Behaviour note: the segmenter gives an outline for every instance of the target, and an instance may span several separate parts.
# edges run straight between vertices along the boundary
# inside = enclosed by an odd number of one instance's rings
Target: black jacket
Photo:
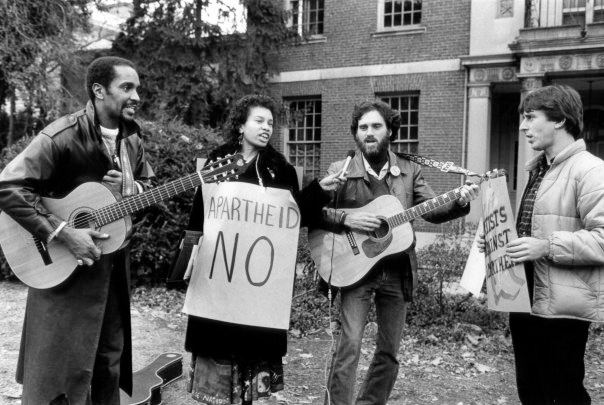
[[[200,355],[229,360],[232,356],[245,361],[259,361],[279,358],[286,354],[287,344],[287,336],[284,330],[247,326],[217,321],[193,316],[189,316],[185,344],[186,350]],[[309,217],[322,215],[321,210],[331,197],[322,191],[316,180],[300,192],[296,172],[293,166],[287,162],[284,156],[269,145],[259,153],[257,166],[253,160],[244,173],[239,176],[238,181],[255,184],[259,184],[258,174],[262,180],[263,186],[290,190],[296,200],[301,211],[302,225],[306,224]],[[187,229],[203,231],[203,198],[200,188],[195,195]],[[223,157],[227,154],[235,152],[232,147],[225,146],[214,152],[209,158]]]

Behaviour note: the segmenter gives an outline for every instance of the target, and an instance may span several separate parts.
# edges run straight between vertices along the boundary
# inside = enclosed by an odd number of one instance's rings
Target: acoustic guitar
[[[455,189],[408,209],[404,209],[399,199],[391,195],[385,195],[378,197],[363,207],[352,209],[342,209],[348,214],[359,212],[368,212],[375,213],[381,221],[380,227],[373,232],[357,232],[352,230],[341,233],[334,233],[326,230],[316,229],[309,232],[309,241],[311,256],[322,279],[335,287],[350,287],[361,281],[377,263],[386,258],[401,253],[412,247],[415,241],[415,235],[410,221],[436,209],[461,197],[461,187]],[[475,184],[480,184],[494,176],[488,177],[484,175]],[[503,171],[499,171],[496,176],[504,175]]]
[[[96,242],[103,254],[109,254],[126,245],[132,230],[131,214],[206,183],[225,181],[243,172],[245,164],[243,157],[239,153],[210,163],[201,170],[138,194],[123,199],[101,183],[91,182],[81,184],[65,197],[60,199],[42,198],[42,203],[48,210],[74,228],[91,228],[110,235],[109,239],[97,239]],[[3,211],[0,215],[0,246],[10,267],[17,277],[30,287],[41,289],[54,287],[67,279],[77,267],[77,260],[68,248],[56,239],[47,243],[34,236]]]
[[[163,387],[171,382],[176,380],[182,376],[183,372],[182,355],[179,353],[163,353],[153,360],[153,362],[144,368],[133,373],[133,390],[131,396],[120,390],[120,405],[158,405],[162,403],[161,391]]]

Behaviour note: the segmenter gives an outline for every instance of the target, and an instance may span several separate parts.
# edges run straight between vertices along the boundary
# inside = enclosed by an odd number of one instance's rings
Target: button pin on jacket
[[[400,168],[397,166],[391,166],[390,169],[390,173],[394,176],[399,176],[401,173]]]

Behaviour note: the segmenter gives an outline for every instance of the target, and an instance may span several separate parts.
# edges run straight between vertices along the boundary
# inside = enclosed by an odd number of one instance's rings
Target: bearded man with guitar
[[[393,231],[379,236],[379,230],[385,226],[384,217],[370,203],[384,196],[395,196],[402,209],[434,199],[435,194],[423,178],[419,165],[389,151],[390,140],[400,126],[400,115],[382,101],[367,101],[354,106],[351,128],[358,150],[346,169],[344,160],[332,164],[328,170],[329,174],[345,171],[346,181],[338,190],[316,227],[337,234],[346,234],[351,258],[341,271],[347,273],[362,265],[363,259],[379,259],[363,277],[341,291],[341,333],[333,359],[327,388],[326,403],[339,405],[364,404],[386,404],[398,373],[397,355],[407,309],[417,282],[417,261],[413,246],[412,229],[410,248],[401,246],[400,253],[383,255],[390,245],[396,246],[399,241],[392,239]],[[376,305],[378,325],[377,347],[366,377],[355,402],[353,396],[364,328],[373,295]],[[458,189],[447,203],[421,216],[430,222],[439,223],[465,215],[469,212],[469,202],[478,196],[478,186],[467,184]],[[333,249],[333,255],[339,255],[340,251],[326,234],[315,230],[309,236],[312,251],[317,252],[313,245],[321,244],[324,252]],[[324,269],[335,262],[328,257],[319,258],[312,253],[323,277],[328,283],[331,278]],[[355,235],[375,235],[376,244],[369,247]]]
[[[0,175],[0,208],[36,238],[45,263],[54,259],[45,252],[47,244],[60,242],[74,255],[78,265],[71,277],[56,287],[48,289],[29,288],[16,381],[23,384],[22,405],[47,404],[59,398],[71,404],[119,404],[119,386],[129,393],[132,389],[131,340],[129,289],[129,248],[127,244],[110,254],[104,254],[98,245],[112,236],[90,228],[84,222],[80,228],[68,223],[68,219],[55,216],[40,202],[43,197],[60,198],[84,182],[101,182],[121,198],[143,192],[154,173],[146,160],[141,138],[134,116],[140,102],[138,94],[139,77],[132,63],[124,58],[104,57],[95,60],[88,66],[86,84],[89,100],[84,109],[58,119],[42,130],[24,151],[8,164]]]

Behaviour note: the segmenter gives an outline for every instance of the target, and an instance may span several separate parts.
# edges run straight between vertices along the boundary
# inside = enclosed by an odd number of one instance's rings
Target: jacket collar
[[[366,170],[363,160],[363,155],[361,151],[357,148],[354,158],[352,159],[348,169],[348,178],[363,178],[369,182],[369,175]],[[400,170],[402,174],[406,174],[406,168],[398,164],[398,156],[390,150],[388,152],[388,159],[389,167],[397,166]]]
[[[133,121],[125,122],[127,121],[120,120],[120,134],[127,134],[123,137],[127,137],[131,135],[136,134],[140,132],[140,127],[137,122]],[[100,135],[100,125],[93,102],[89,100],[86,105],[85,112],[89,120],[94,123],[94,127]]]
[[[578,153],[586,150],[586,145],[584,139],[579,139],[574,142],[561,151],[555,157],[552,163],[552,167],[557,165]],[[542,151],[527,162],[525,166],[525,170],[530,171],[534,170],[538,167],[540,159],[546,153]]]

